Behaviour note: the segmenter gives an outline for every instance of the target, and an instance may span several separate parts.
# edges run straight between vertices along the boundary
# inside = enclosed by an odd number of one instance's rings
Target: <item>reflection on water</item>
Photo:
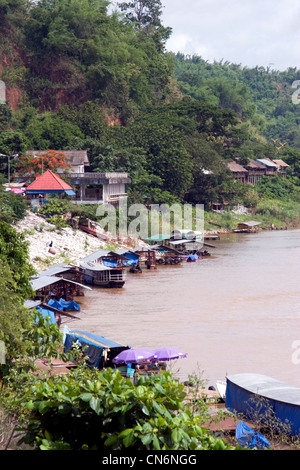
[[[78,299],[82,307],[81,319],[71,324],[72,327],[96,333],[131,347],[146,347],[152,349],[165,346],[177,347],[188,353],[188,358],[176,361],[171,369],[179,370],[178,376],[184,380],[191,374],[203,371],[203,377],[210,385],[230,374],[248,372],[263,373],[300,387],[300,365],[292,363],[292,342],[300,339],[300,289],[299,284],[300,230],[264,232],[253,234],[239,234],[221,235],[221,240],[212,243],[217,247],[209,250],[213,256],[194,263],[185,263],[181,266],[161,266],[155,271],[144,270],[142,274],[128,274],[127,281],[123,289],[109,289],[95,288],[91,291],[86,291],[85,297]]]

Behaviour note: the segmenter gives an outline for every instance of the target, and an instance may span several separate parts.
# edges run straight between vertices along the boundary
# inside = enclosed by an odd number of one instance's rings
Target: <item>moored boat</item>
[[[285,426],[285,433],[291,435],[296,436],[300,436],[300,388],[281,382],[273,378],[261,374],[244,373],[240,374],[232,375],[226,378],[226,397],[225,406],[231,411],[237,413],[242,413],[247,419],[253,419],[253,413],[258,414],[257,418],[262,418],[262,421],[267,412],[271,411],[275,418]],[[263,406],[255,407],[255,400],[262,400]]]
[[[100,262],[94,261],[89,261],[87,262],[82,262],[81,267],[83,271],[83,277],[85,282],[96,286],[112,288],[118,288],[122,287],[125,283],[126,279],[126,269],[119,267],[114,267],[116,268],[106,266]]]
[[[97,251],[89,255],[80,261],[80,267],[83,274],[83,278],[86,283],[102,287],[106,287],[110,288],[121,287],[125,284],[126,276],[126,271],[122,263],[126,258],[122,255],[112,252],[104,250],[97,250]]]

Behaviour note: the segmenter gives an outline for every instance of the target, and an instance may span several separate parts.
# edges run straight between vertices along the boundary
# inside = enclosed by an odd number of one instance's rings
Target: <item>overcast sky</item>
[[[171,27],[173,32],[167,43],[167,50],[174,52],[200,56],[209,62],[223,60],[249,67],[262,66],[278,70],[285,70],[289,67],[296,67],[300,69],[300,0],[160,0],[163,6],[162,21],[163,25]]]

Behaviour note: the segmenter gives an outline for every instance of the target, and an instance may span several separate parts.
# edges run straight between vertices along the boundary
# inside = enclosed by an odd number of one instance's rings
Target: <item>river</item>
[[[96,333],[125,345],[154,349],[166,346],[179,348],[187,353],[187,358],[171,362],[171,370],[182,380],[186,380],[190,374],[200,376],[207,385],[214,385],[217,380],[224,380],[226,375],[249,372],[265,374],[300,387],[300,365],[293,359],[300,348],[300,279],[299,271],[300,249],[300,230],[287,231],[264,231],[254,234],[232,234],[222,235],[219,241],[208,241],[216,247],[208,249],[212,255],[195,263],[184,263],[180,266],[160,266],[154,271],[143,270],[142,274],[128,274],[124,287],[120,289],[106,289],[94,287],[91,291],[85,291],[85,296],[78,299],[81,305],[81,319],[71,323],[69,327]],[[294,341],[299,341],[298,349],[293,347]]]

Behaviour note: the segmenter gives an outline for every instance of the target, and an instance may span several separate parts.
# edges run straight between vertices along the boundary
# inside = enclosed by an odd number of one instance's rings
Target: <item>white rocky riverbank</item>
[[[99,249],[103,249],[114,250],[120,248],[131,248],[140,245],[145,245],[142,241],[129,238],[130,237],[120,240],[110,237],[107,242],[79,230],[69,227],[65,227],[59,230],[44,218],[29,211],[26,217],[17,223],[15,227],[17,231],[22,232],[29,244],[29,253],[30,261],[37,270],[42,270],[53,264],[62,262],[78,264],[80,259]]]

